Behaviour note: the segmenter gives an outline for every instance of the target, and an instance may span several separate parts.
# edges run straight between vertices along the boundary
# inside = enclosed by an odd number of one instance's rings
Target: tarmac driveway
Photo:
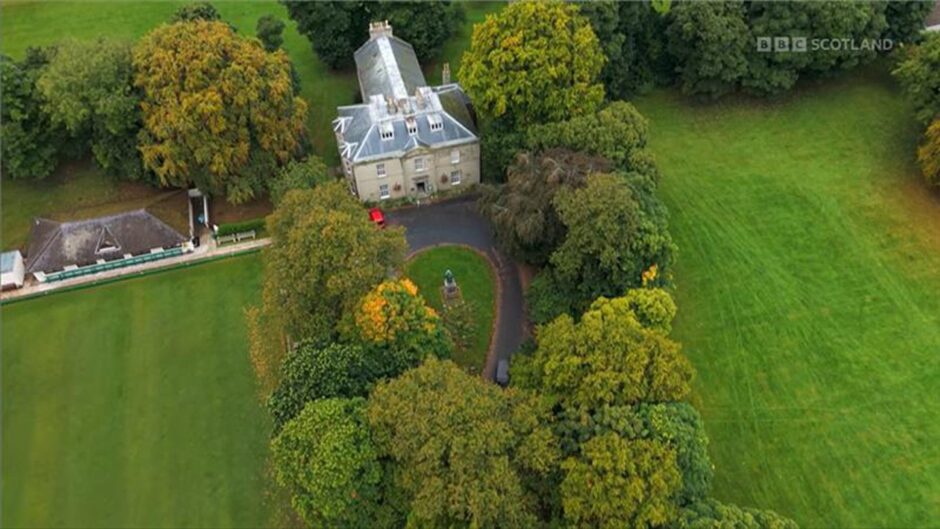
[[[493,349],[494,355],[487,359],[484,376],[491,380],[495,378],[495,371],[498,360],[510,358],[523,342],[525,316],[523,296],[517,266],[513,261],[496,251],[488,221],[477,212],[475,198],[471,197],[435,204],[415,207],[387,213],[386,218],[389,224],[405,226],[406,238],[411,252],[442,244],[461,244],[473,247],[485,253],[495,266],[501,287],[498,302],[498,318]]]

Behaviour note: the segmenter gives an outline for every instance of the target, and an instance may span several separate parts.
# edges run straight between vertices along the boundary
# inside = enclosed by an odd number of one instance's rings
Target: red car
[[[385,228],[385,221],[383,212],[378,208],[373,208],[369,210],[369,218],[377,227],[381,228]]]

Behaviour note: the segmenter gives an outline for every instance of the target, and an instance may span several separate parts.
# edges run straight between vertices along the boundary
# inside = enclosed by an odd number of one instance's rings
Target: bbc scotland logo
[[[799,37],[777,36],[773,37],[765,36],[757,37],[757,51],[765,53],[773,52],[777,53],[786,52],[794,52],[801,53],[808,51],[808,41],[806,37]]]

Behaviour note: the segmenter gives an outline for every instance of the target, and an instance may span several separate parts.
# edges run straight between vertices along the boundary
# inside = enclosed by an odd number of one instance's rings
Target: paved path
[[[264,238],[240,243],[217,246],[214,241],[199,247],[190,253],[141,264],[61,281],[42,283],[35,282],[17,290],[4,292],[0,298],[4,301],[25,297],[52,293],[58,290],[65,289],[81,285],[88,285],[111,280],[118,277],[139,275],[154,270],[176,266],[182,264],[194,264],[203,260],[242,253],[254,250],[270,244],[270,239]]]
[[[483,375],[493,380],[498,359],[508,359],[518,349],[524,338],[525,311],[518,269],[513,261],[497,252],[491,234],[489,223],[477,212],[475,198],[463,198],[458,200],[411,208],[387,213],[386,217],[389,224],[405,226],[407,241],[412,252],[442,244],[461,244],[473,247],[485,253],[496,267],[501,287],[498,303],[498,319],[493,346],[493,355],[488,356]]]

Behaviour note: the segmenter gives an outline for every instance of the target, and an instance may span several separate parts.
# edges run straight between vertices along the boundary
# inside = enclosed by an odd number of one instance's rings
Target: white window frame
[[[380,200],[385,200],[390,198],[390,188],[389,184],[380,184],[379,187],[379,194]],[[384,187],[384,192],[383,190]]]
[[[450,177],[450,185],[454,186],[455,185],[460,185],[462,180],[462,171],[458,169],[451,172]]]
[[[450,158],[451,164],[459,164],[460,162],[460,150],[458,149],[452,149]]]
[[[409,118],[406,122],[407,129],[410,136],[413,136],[417,135],[418,129],[417,125],[417,121],[413,118]]]
[[[376,174],[378,178],[383,178],[387,177],[387,171],[385,165],[385,163],[377,163],[375,167],[376,167]]]
[[[443,130],[443,121],[442,117],[438,114],[429,114],[428,117],[429,127],[431,131],[439,131]]]
[[[388,141],[394,139],[394,126],[389,122],[380,124],[380,137],[382,141]]]
[[[416,157],[414,160],[415,172],[427,172],[428,168],[427,160],[423,157]]]

